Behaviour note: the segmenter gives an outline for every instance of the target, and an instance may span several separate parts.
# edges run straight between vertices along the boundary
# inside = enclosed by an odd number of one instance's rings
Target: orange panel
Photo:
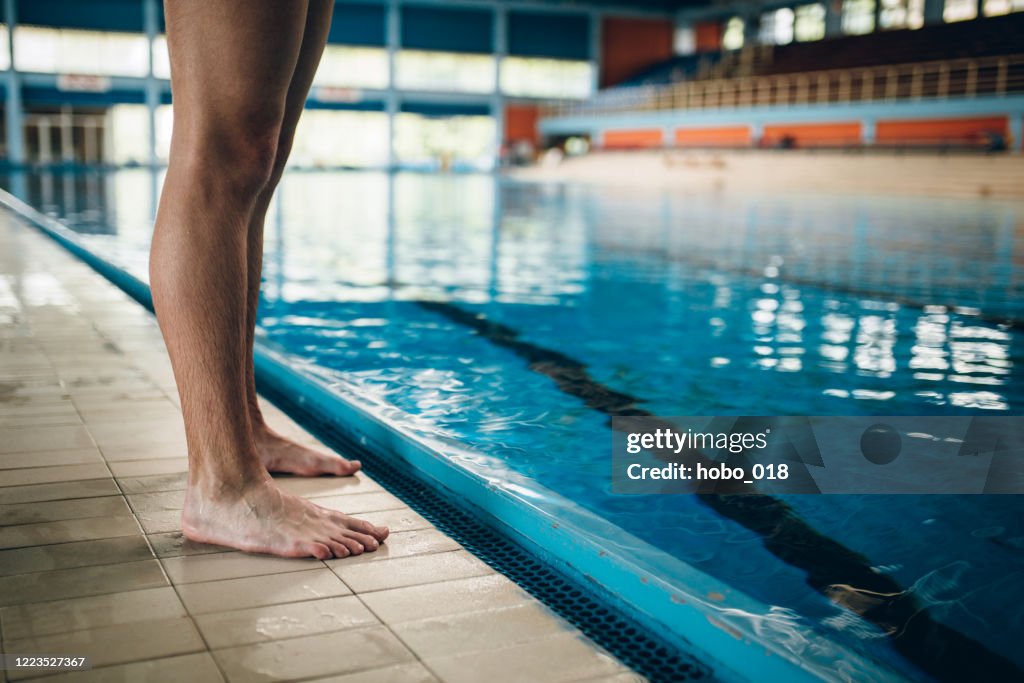
[[[862,139],[861,134],[861,124],[857,122],[846,122],[842,123],[792,124],[764,125],[761,145],[770,146],[777,145],[785,136],[793,139],[796,147],[805,147],[860,144]]]
[[[511,143],[525,141],[536,143],[540,140],[537,125],[539,117],[539,108],[534,105],[507,105],[505,113],[505,141]]]
[[[982,142],[986,133],[998,133],[1004,136],[1008,136],[1008,118],[1004,116],[952,119],[931,119],[904,121],[879,121],[876,126],[876,139],[877,143],[936,142]]]
[[[677,129],[675,133],[675,141],[678,146],[685,147],[714,147],[718,146],[727,147],[749,146],[751,142],[751,132],[748,126],[735,126],[733,127],[689,129]]]
[[[603,147],[607,149],[627,149],[661,147],[664,143],[663,132],[659,129],[642,129],[640,130],[627,130],[605,131],[603,138]]]
[[[722,26],[717,22],[699,22],[694,25],[695,35],[696,49],[697,53],[714,52],[721,50]]]
[[[611,86],[626,80],[646,68],[667,60],[673,56],[674,24],[671,20],[636,18],[610,17],[605,19],[602,25],[602,46],[601,81],[602,87]]]

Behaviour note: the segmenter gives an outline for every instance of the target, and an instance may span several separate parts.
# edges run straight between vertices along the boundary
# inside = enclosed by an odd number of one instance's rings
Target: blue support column
[[[945,0],[925,0],[924,5],[924,22],[926,26],[943,23],[943,16]]]
[[[8,54],[10,65],[6,80],[6,93],[5,114],[7,157],[8,162],[15,165],[25,164],[24,133],[24,115],[22,103],[20,77],[17,71],[15,61],[14,39],[17,28],[17,10],[15,0],[3,0],[4,14],[8,28],[9,39]]]
[[[862,122],[862,142],[864,146],[874,146],[876,139],[876,121],[873,119],[864,119]]]
[[[838,37],[842,35],[842,0],[827,0],[824,4],[826,13],[825,16],[825,34],[826,38]]]
[[[397,0],[389,0],[387,7],[386,28],[386,36],[388,59],[388,87],[385,99],[385,107],[387,116],[388,146],[387,164],[389,170],[394,170],[397,166],[397,158],[395,153],[396,123],[396,117],[399,111],[400,104],[396,85],[397,65],[397,54],[400,47],[401,23],[400,8]]]
[[[492,97],[491,106],[492,118],[495,126],[494,159],[495,168],[500,168],[502,159],[501,153],[505,140],[505,101],[501,79],[501,70],[502,62],[508,51],[508,20],[507,8],[500,3],[494,10],[493,33],[494,65],[495,71],[495,89]]]
[[[1024,149],[1024,114],[1018,113],[1009,115],[1010,150],[1020,155]]]
[[[591,12],[589,16],[590,24],[590,61],[592,69],[592,93],[596,94],[600,89],[601,81],[602,59],[602,15],[598,12]]]
[[[157,0],[143,0],[143,20],[148,49],[148,65],[145,86],[145,101],[147,112],[149,153],[148,157],[150,166],[154,167],[158,164],[156,112],[161,100],[160,85],[154,73],[154,47],[158,32],[158,13]]]

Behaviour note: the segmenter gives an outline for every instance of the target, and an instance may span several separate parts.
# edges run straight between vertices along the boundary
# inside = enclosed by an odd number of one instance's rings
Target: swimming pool
[[[490,177],[295,171],[287,176],[270,219],[260,340],[322,382],[390,409],[407,431],[469,445],[464,464],[556,493],[607,521],[639,546],[626,549],[656,562],[667,582],[693,598],[689,566],[735,590],[703,595],[722,623],[804,657],[832,664],[836,678],[890,677],[980,680],[978,671],[1020,671],[1024,656],[1015,645],[1024,626],[1020,580],[1024,562],[1024,524],[1018,497],[926,496],[791,496],[781,499],[612,495],[610,482],[608,417],[619,407],[634,404],[653,414],[933,415],[1020,414],[1024,398],[1021,370],[1022,280],[1016,271],[1024,208],[1011,204],[894,198],[689,196],[498,181]],[[158,178],[144,169],[119,172],[33,175],[18,190],[34,205],[63,219],[95,250],[142,278]],[[848,651],[882,664],[870,671],[844,657]],[[938,659],[939,646],[956,657]]]

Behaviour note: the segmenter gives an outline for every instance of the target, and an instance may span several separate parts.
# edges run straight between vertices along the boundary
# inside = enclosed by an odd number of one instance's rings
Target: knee
[[[255,196],[270,183],[275,172],[281,123],[280,118],[272,115],[258,114],[249,116],[241,115],[226,122],[210,122],[196,126],[186,153],[191,165],[199,171],[205,182],[224,191],[245,196]]]

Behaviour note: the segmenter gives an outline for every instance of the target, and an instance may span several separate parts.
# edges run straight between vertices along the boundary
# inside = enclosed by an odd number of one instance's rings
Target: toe
[[[350,530],[345,532],[345,536],[353,539],[360,543],[364,547],[366,551],[374,551],[379,547],[379,543],[373,536]]]
[[[295,556],[302,557],[312,556],[318,559],[323,560],[330,559],[333,555],[333,551],[326,544],[319,542],[310,542],[298,544],[297,548],[298,552]]]
[[[364,547],[357,539],[343,535],[339,535],[335,540],[340,543],[346,546],[352,555],[361,555],[364,551]]]
[[[334,467],[335,473],[340,476],[346,476],[354,474],[361,469],[361,462],[358,460],[348,460],[341,458],[337,458]]]
[[[383,542],[387,538],[389,531],[387,527],[378,527],[364,520],[350,518],[347,525],[350,530],[372,536],[379,542]]]
[[[332,539],[324,541],[324,542],[331,550],[334,557],[339,558],[346,557],[352,553],[347,546],[337,541]]]

